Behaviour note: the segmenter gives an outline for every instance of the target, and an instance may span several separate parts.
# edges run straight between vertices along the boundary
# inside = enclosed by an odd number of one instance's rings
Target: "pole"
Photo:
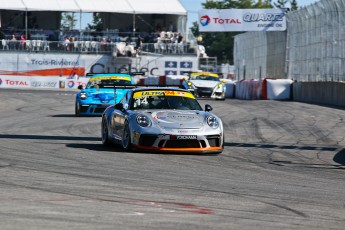
[[[135,13],[134,11],[133,18],[133,37],[135,37],[136,27],[136,21],[135,17]]]

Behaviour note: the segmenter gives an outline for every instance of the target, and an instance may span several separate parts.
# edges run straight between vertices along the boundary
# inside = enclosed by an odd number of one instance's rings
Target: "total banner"
[[[77,89],[79,85],[83,85],[84,89],[90,78],[84,77],[79,77],[76,79],[69,78],[57,76],[53,77],[39,76],[35,77],[31,76],[20,76],[2,75],[0,78],[0,88],[17,88],[24,89],[22,88],[39,89]]]
[[[201,10],[198,12],[199,16],[199,32],[219,32],[242,31],[286,31],[286,9],[225,9],[219,10],[211,9],[209,10]]]

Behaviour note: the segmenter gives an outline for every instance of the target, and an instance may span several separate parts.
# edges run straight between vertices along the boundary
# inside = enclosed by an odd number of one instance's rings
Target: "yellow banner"
[[[90,78],[89,82],[90,80],[90,82],[104,80],[124,80],[129,81],[131,80],[130,77],[122,76],[97,76],[99,77],[94,77]]]
[[[189,92],[185,92],[172,90],[151,90],[149,91],[145,91],[135,92],[133,96],[133,98],[138,98],[152,96],[177,96],[190,98],[194,99],[195,98],[193,94]]]

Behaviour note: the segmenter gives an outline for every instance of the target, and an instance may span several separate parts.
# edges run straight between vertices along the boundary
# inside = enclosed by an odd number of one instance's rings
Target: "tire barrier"
[[[292,99],[292,87],[293,81],[289,79],[271,79],[267,78],[263,80],[258,80],[254,79],[250,80],[243,80],[235,82],[231,81],[225,81],[226,89],[226,98],[233,98],[249,100],[288,100]],[[28,88],[35,89],[33,88],[50,89],[77,89],[78,85],[83,85],[85,87],[89,79],[88,77],[81,77],[74,79],[56,76],[52,77],[12,76],[0,75],[0,88]],[[164,75],[160,76],[134,76],[133,78],[135,83],[139,85],[167,85],[182,86],[182,82],[187,77],[183,75]]]
[[[267,78],[263,80],[258,80],[254,79],[250,80],[244,80],[236,82],[235,89],[235,98],[239,99],[254,100],[287,100],[291,99],[291,90],[293,81],[289,79],[269,79]]]
[[[293,81],[289,79],[265,79],[264,82],[266,82],[266,92],[267,98],[265,99],[272,100],[290,100],[291,98],[291,93],[292,85]]]
[[[261,81],[253,79],[251,80],[243,80],[236,82],[235,97],[235,98],[239,99],[254,100],[261,99],[262,92],[262,81]]]

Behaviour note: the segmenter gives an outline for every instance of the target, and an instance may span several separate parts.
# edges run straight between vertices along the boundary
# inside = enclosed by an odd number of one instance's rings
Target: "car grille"
[[[95,108],[93,112],[96,113],[103,113],[104,112],[106,108]]]
[[[210,146],[213,147],[219,147],[220,145],[220,136],[218,135],[211,135],[206,137],[208,141]]]
[[[154,143],[157,137],[156,135],[149,135],[143,134],[142,136],[141,134],[139,141],[139,145],[146,146],[152,146]]]
[[[198,87],[197,91],[199,96],[206,96],[210,97],[213,91],[213,90],[212,88],[202,87]]]
[[[200,142],[197,140],[187,140],[189,141],[183,140],[168,140],[165,145],[164,147],[167,148],[200,148]]]

